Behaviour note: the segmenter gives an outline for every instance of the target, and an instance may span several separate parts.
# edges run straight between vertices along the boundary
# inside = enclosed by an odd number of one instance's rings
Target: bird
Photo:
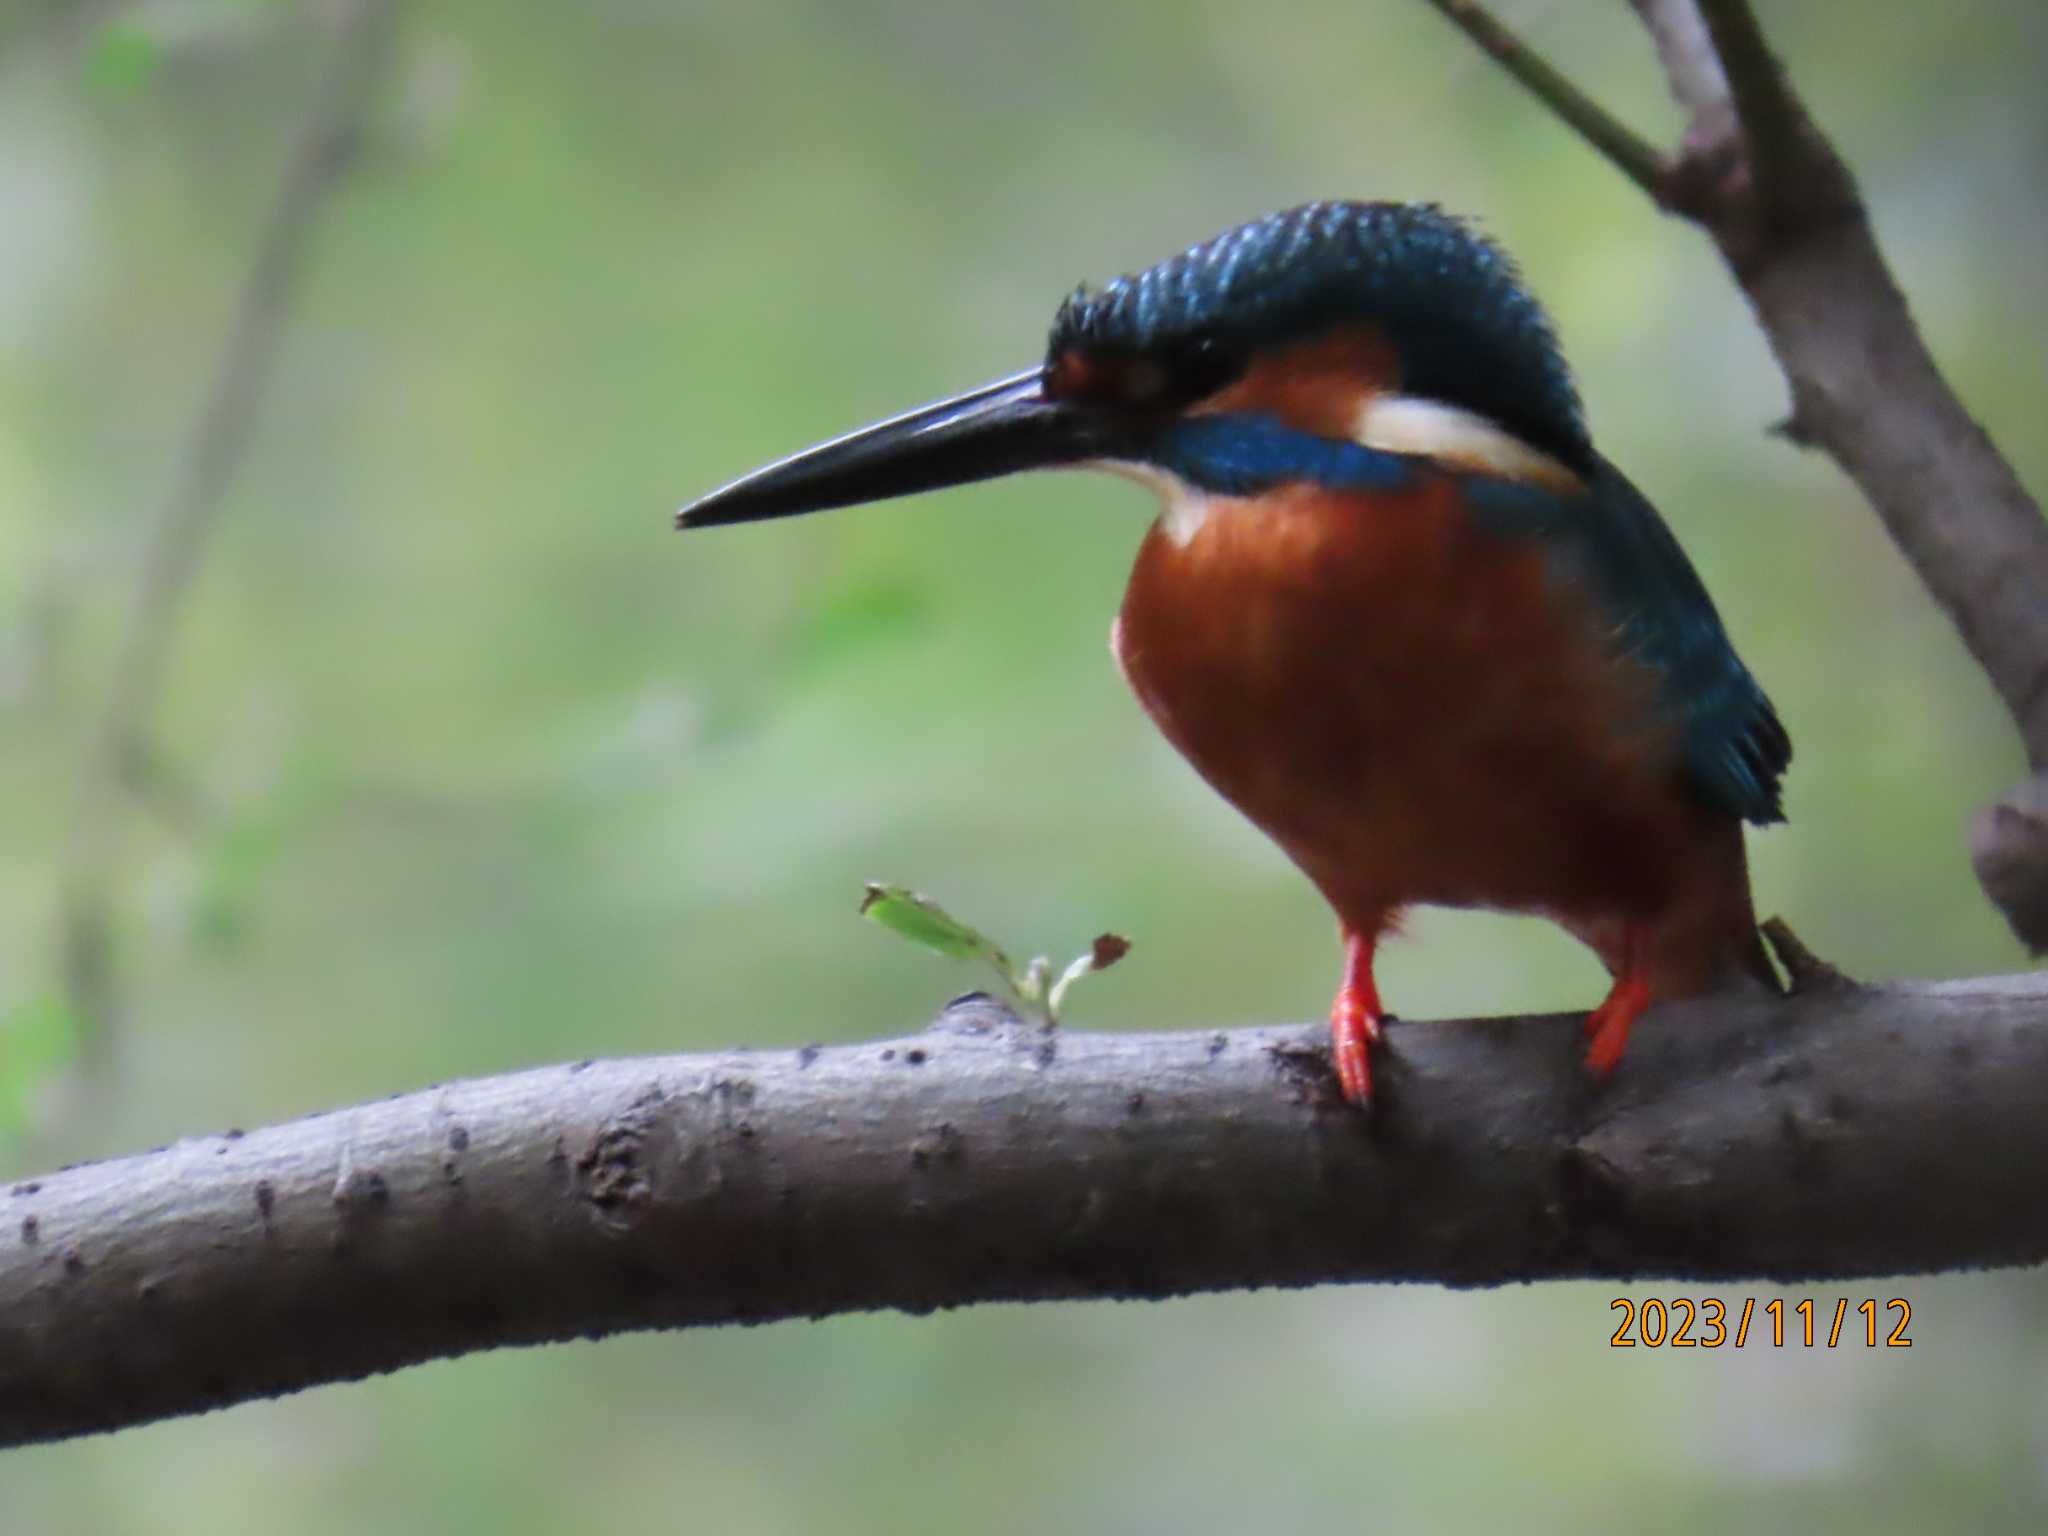
[[[1507,253],[1470,221],[1427,203],[1321,201],[1248,222],[1143,271],[1077,290],[1059,306],[1040,365],[831,440],[743,476],[680,510],[681,528],[752,522],[876,501],[1029,471],[1080,468],[1122,475],[1156,492],[1159,512],[1140,542],[1110,644],[1140,706],[1201,776],[1273,840],[1319,890],[1337,917],[1344,964],[1330,1020],[1332,1063],[1343,1102],[1368,1106],[1385,1013],[1374,978],[1375,950],[1413,906],[1479,908],[1546,917],[1594,950],[1613,980],[1585,1022],[1585,1069],[1597,1083],[1621,1062],[1633,1024],[1652,1003],[1745,986],[1778,987],[1754,920],[1743,825],[1779,823],[1792,742],[1773,705],[1737,654],[1703,583],[1653,504],[1597,449],[1552,323]]]

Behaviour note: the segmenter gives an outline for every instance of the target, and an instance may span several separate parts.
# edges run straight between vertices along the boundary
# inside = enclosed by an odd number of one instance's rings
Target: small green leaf
[[[1067,990],[1081,978],[1115,964],[1130,950],[1129,940],[1110,932],[1099,935],[1086,952],[1054,978],[1050,961],[1044,956],[1035,957],[1020,971],[993,941],[928,898],[903,886],[870,883],[866,886],[859,912],[908,940],[950,958],[982,958],[992,966],[1018,1005],[1054,1025]]]
[[[866,885],[860,913],[900,936],[943,955],[958,958],[985,958],[999,970],[1008,982],[1011,978],[1010,961],[1000,948],[980,932],[951,915],[931,899],[902,886],[870,883]]]

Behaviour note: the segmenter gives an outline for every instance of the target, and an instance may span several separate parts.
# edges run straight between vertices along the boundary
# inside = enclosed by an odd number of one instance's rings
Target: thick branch
[[[1830,983],[1785,999],[1731,998],[1668,1006],[1645,1020],[1616,1079],[1595,1090],[1579,1068],[1579,1015],[1390,1026],[1368,1117],[1336,1100],[1320,1028],[1167,1035],[1050,1034],[965,998],[922,1035],[862,1046],[588,1063],[465,1083],[25,1181],[0,1196],[0,1442],[22,1442],[108,1429],[489,1347],[642,1329],[1004,1300],[1160,1296],[1222,1288],[1388,1279],[1483,1285],[1556,1277],[1846,1278],[2048,1258],[2048,976],[1872,989]]]

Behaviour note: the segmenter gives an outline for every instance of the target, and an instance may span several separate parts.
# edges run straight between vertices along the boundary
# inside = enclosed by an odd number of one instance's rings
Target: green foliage
[[[934,901],[905,887],[870,883],[866,886],[859,913],[911,942],[919,944],[939,954],[957,958],[983,958],[993,965],[1007,982],[1012,971],[1005,953],[982,933],[948,913]]]
[[[1088,951],[1075,959],[1054,979],[1048,958],[1038,955],[1020,969],[1013,964],[1004,950],[979,930],[952,915],[932,899],[902,886],[868,883],[859,912],[908,941],[952,958],[983,960],[994,969],[1003,986],[1023,1009],[1056,1024],[1065,997],[1072,986],[1084,977],[1114,965],[1129,952],[1129,940],[1112,933],[1099,934]]]

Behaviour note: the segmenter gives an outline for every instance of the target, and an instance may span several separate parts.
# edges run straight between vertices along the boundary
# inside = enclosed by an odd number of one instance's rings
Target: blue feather
[[[1072,296],[1060,310],[1048,344],[1051,361],[1071,350],[1150,358],[1190,384],[1189,400],[1214,391],[1258,355],[1348,325],[1372,325],[1396,352],[1400,393],[1469,409],[1573,470],[1588,488],[1575,496],[1481,474],[1461,475],[1465,504],[1476,518],[1503,537],[1542,539],[1564,578],[1589,594],[1621,650],[1655,671],[1692,783],[1708,803],[1757,823],[1781,821],[1780,782],[1792,745],[1770,702],[1736,655],[1700,579],[1655,509],[1591,444],[1578,397],[1548,320],[1505,254],[1463,222],[1431,206],[1326,201],[1283,212],[1227,232],[1141,273]],[[1138,455],[1215,494],[1250,496],[1294,480],[1366,493],[1396,490],[1420,473],[1427,460],[1300,432],[1269,416],[1231,412],[1170,418]]]
[[[1641,493],[1605,459],[1598,459],[1586,493],[1568,497],[1524,483],[1475,476],[1464,484],[1464,503],[1484,525],[1505,536],[1542,538],[1552,548],[1564,577],[1586,587],[1609,621],[1618,650],[1635,656],[1658,674],[1663,702],[1676,721],[1689,778],[1709,803],[1759,825],[1783,820],[1779,782],[1792,757],[1790,738],[1766,695],[1736,654],[1706,590],[1667,525]]]
[[[1396,352],[1401,392],[1455,404],[1489,418],[1575,469],[1588,472],[1595,458],[1576,391],[1546,314],[1521,281],[1510,258],[1468,224],[1431,205],[1323,201],[1278,213],[1218,236],[1141,273],[1115,279],[1095,293],[1079,290],[1061,307],[1050,336],[1049,360],[1073,350],[1154,358],[1213,386],[1251,357],[1350,325],[1372,325]]]
[[[1415,471],[1412,459],[1347,440],[1326,438],[1294,430],[1273,417],[1252,413],[1223,413],[1176,418],[1164,425],[1146,457],[1201,490],[1222,496],[1253,496],[1284,483],[1305,481],[1354,492],[1387,492],[1409,483]]]

